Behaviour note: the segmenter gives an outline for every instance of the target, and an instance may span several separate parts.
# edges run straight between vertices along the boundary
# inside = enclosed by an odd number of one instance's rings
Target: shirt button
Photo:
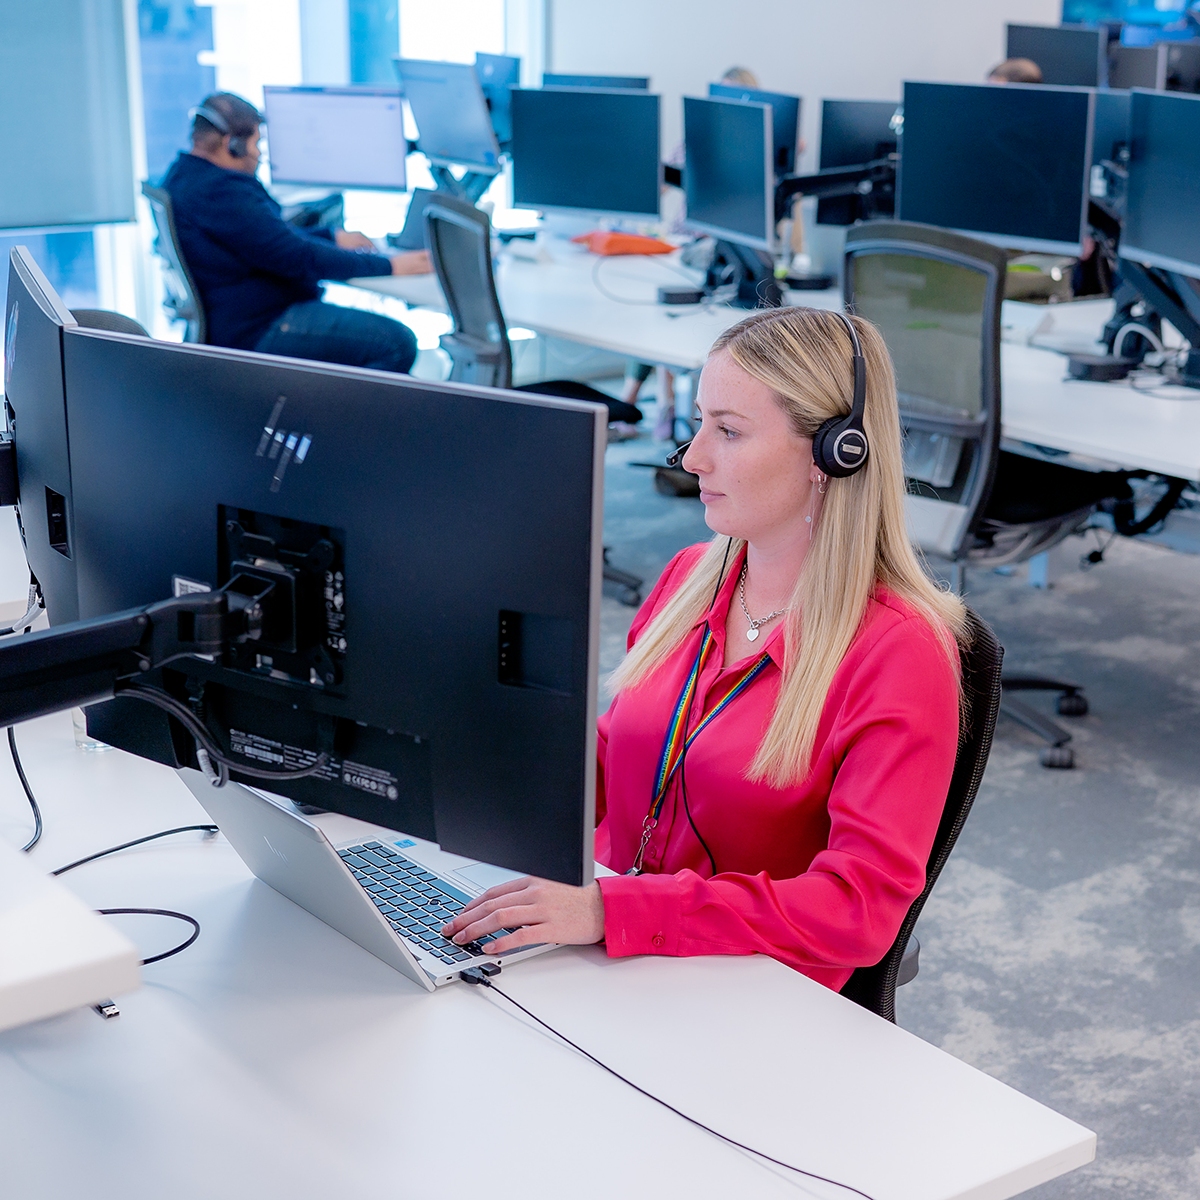
[[[656,933],[651,939],[652,945],[657,948],[661,948],[665,943],[665,937],[660,933]]]

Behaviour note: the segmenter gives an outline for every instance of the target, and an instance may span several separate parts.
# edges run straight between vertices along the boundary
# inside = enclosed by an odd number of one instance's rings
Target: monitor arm
[[[894,185],[896,174],[896,155],[861,164],[827,169],[808,175],[785,176],[777,182],[775,192],[775,219],[782,220],[789,214],[793,197],[799,195],[827,198],[850,195],[866,195],[887,185]]]
[[[191,594],[114,615],[80,621],[0,641],[0,725],[10,725],[71,708],[108,699],[152,671],[182,657],[195,655],[220,656],[233,645],[261,638],[264,602],[275,587],[260,577],[239,573],[218,591]]]

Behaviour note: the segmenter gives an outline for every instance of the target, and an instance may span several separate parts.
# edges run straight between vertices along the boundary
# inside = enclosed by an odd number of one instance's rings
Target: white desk
[[[118,999],[123,1015],[107,1023],[85,1010],[0,1035],[0,1193],[15,1200],[321,1200],[479,1193],[497,1197],[846,1197],[845,1191],[790,1179],[666,1113],[514,1014],[498,996],[459,984],[429,995],[252,877],[226,843],[189,833],[91,864],[63,878],[92,905],[176,907],[201,921],[202,937],[181,956],[147,967],[142,990]],[[767,958],[611,960],[590,948],[563,950],[515,967],[498,981],[533,1010],[634,1080],[729,1135],[822,1174],[844,1179],[880,1200],[1001,1200],[1093,1159],[1092,1133]],[[98,755],[75,751],[69,718],[58,716],[20,727],[27,770],[46,813],[46,833],[34,859],[48,870],[98,848],[205,816],[172,772],[116,751]],[[177,924],[130,916],[123,924],[147,954],[174,944]],[[19,792],[8,786],[0,811],[0,835],[14,842],[26,825]]]
[[[683,281],[674,258],[607,258],[598,269],[605,290],[637,303],[621,303],[605,296],[595,284],[596,257],[565,245],[552,245],[553,261],[535,263],[503,256],[496,273],[498,292],[508,321],[541,333],[620,353],[636,359],[686,371],[699,370],[717,334],[746,315],[746,311],[723,306],[667,308],[653,303],[658,285]],[[1066,380],[1066,358],[1051,350],[1006,342],[1001,345],[1003,438],[1071,453],[1098,465],[1153,471],[1200,481],[1200,391],[1178,387],[1157,388],[1153,395],[1135,391],[1129,383],[1100,384]],[[1052,344],[1070,342],[1082,350],[1111,313],[1110,301],[1086,301],[1038,310],[1051,316],[1055,326],[1043,340]],[[403,299],[414,306],[445,308],[435,276],[371,278],[351,281],[358,287]],[[788,293],[791,302],[832,309],[841,306],[840,291]]]

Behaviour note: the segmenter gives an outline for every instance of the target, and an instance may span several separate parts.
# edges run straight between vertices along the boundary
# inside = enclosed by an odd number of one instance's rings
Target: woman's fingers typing
[[[489,943],[489,951],[499,953],[526,945],[548,942],[564,944],[591,944],[603,938],[603,904],[599,888],[594,884],[582,888],[530,877],[498,885],[472,900],[455,918],[443,927],[442,934],[461,945],[507,928],[515,931]]]

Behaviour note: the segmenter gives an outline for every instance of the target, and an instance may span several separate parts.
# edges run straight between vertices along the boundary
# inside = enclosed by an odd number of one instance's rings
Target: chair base
[[[1003,695],[1000,711],[1032,732],[1047,743],[1040,755],[1041,764],[1048,769],[1070,769],[1074,767],[1074,755],[1070,745],[1073,736],[1059,723],[1041,714],[1027,704],[1008,694],[1017,691],[1054,691],[1060,693],[1055,706],[1059,714],[1065,716],[1082,716],[1088,712],[1088,704],[1081,688],[1077,685],[1046,677],[1014,674],[1002,676]]]
[[[641,590],[644,584],[642,579],[611,565],[609,559],[609,547],[604,547],[603,552],[603,578],[607,581],[616,583],[622,590],[618,598],[621,603],[627,606],[636,607],[641,604],[642,599]]]

